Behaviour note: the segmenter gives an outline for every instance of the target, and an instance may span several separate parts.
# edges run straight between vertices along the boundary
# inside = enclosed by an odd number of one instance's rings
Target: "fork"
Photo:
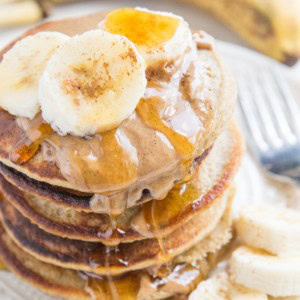
[[[260,68],[236,66],[236,71],[239,97],[239,108],[244,121],[246,132],[246,140],[255,157],[265,169],[272,175],[280,176],[282,178],[288,178],[300,184],[300,113],[296,102],[287,84],[278,67],[274,66],[267,68]]]

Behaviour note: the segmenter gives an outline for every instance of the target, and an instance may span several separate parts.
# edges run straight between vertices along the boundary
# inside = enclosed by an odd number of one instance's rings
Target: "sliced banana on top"
[[[258,206],[248,206],[242,209],[239,217],[235,220],[234,225],[237,232],[242,241],[248,245],[259,249],[263,249],[273,254],[288,256],[300,256],[300,214],[295,210],[268,205],[260,205]]]
[[[4,54],[3,59],[0,64],[0,106],[12,114],[18,116],[27,117],[31,119],[39,112],[40,107],[38,99],[38,83],[49,59],[54,52],[70,38],[63,34],[56,32],[41,32],[25,38],[15,44],[9,51]]]
[[[187,23],[186,23],[182,17],[170,13],[153,11],[141,8],[123,8],[111,12],[107,16],[99,25],[99,27],[111,33],[123,35],[125,36],[134,43],[146,61],[148,66],[163,61],[161,60],[171,62],[179,58],[184,54],[188,47],[193,47],[192,34]]]
[[[115,35],[99,30],[92,30],[72,38],[61,47],[50,59],[40,81],[39,96],[43,118],[61,135],[70,134],[78,136],[86,136],[111,129],[119,124],[133,112],[138,102],[143,95],[146,87],[145,64],[144,60],[135,47],[126,37]]]

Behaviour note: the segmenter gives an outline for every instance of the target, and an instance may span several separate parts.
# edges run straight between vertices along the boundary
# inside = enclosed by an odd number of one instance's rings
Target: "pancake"
[[[189,98],[178,100],[190,108],[181,113],[189,113],[188,121],[197,116],[201,123],[196,135],[190,138],[193,142],[193,148],[188,155],[189,159],[184,172],[182,167],[183,159],[175,147],[187,147],[189,141],[183,142],[182,135],[178,144],[174,144],[171,152],[170,143],[165,142],[166,136],[162,137],[163,131],[158,134],[159,130],[155,130],[143,122],[141,115],[135,112],[132,118],[125,121],[120,125],[137,152],[139,165],[136,178],[131,178],[120,183],[117,170],[119,161],[113,161],[109,164],[111,169],[106,169],[99,175],[99,168],[96,173],[91,175],[94,184],[82,185],[80,180],[71,181],[62,170],[63,166],[52,160],[45,159],[45,153],[44,149],[51,146],[48,137],[31,159],[22,164],[14,163],[10,158],[15,146],[24,138],[24,126],[19,125],[23,122],[4,111],[0,110],[0,161],[6,165],[38,181],[48,183],[52,185],[88,193],[100,193],[105,195],[112,203],[114,198],[121,206],[130,207],[135,205],[139,200],[162,199],[171,188],[175,182],[184,178],[188,172],[192,171],[193,161],[200,156],[212,145],[216,138],[231,118],[236,96],[235,87],[232,79],[220,61],[214,50],[198,49],[198,60],[203,63],[203,78],[208,87],[205,99],[198,100]],[[23,37],[42,31],[59,31],[70,35],[74,35],[89,29],[96,28],[98,23],[103,17],[103,12],[92,16],[68,20],[57,21],[43,24],[23,35]],[[79,138],[74,138],[75,142],[71,145],[88,147],[89,141]],[[62,142],[62,148],[66,150],[64,142],[73,138],[69,136],[61,137],[54,134],[56,139]],[[182,96],[189,90],[189,80],[185,80],[182,89]],[[12,43],[1,52],[0,57],[14,44]],[[149,193],[148,197],[143,198],[143,193],[147,188]],[[90,169],[84,173],[91,174]],[[89,166],[82,163],[86,168]],[[173,134],[178,135],[175,130]],[[204,113],[205,108],[208,112]]]
[[[89,212],[93,212],[90,205],[92,194],[85,193],[56,186],[51,185],[45,182],[41,182],[33,179],[24,174],[13,169],[0,162],[0,173],[4,176],[6,180],[20,189],[28,193],[40,198],[54,202],[61,207],[62,206],[68,209],[72,209],[89,213]],[[204,151],[202,155],[197,158],[194,163],[197,167],[201,162],[207,156],[211,149],[211,147]],[[148,190],[144,190],[140,199],[136,204],[141,204],[147,201],[150,197]]]
[[[209,154],[197,168],[195,173],[189,183],[177,184],[164,200],[153,200],[142,207],[134,207],[126,210],[125,213],[115,219],[117,229],[111,230],[111,221],[108,215],[102,214],[80,212],[68,209],[52,201],[21,190],[7,182],[4,178],[0,176],[0,189],[6,199],[18,209],[20,213],[30,219],[32,223],[37,224],[41,229],[58,236],[87,241],[97,241],[109,245],[115,245],[121,243],[126,243],[144,239],[157,235],[164,237],[185,224],[188,220],[227,188],[239,165],[242,149],[241,137],[236,127],[232,125],[217,139],[213,148]],[[154,213],[155,219],[155,227],[145,229],[145,215],[148,224],[153,225],[149,219],[147,211]],[[190,187],[197,186],[197,191],[190,188],[183,195],[179,196],[183,188]],[[10,177],[6,174],[5,178]]]
[[[232,201],[233,194],[232,190],[229,187],[225,192],[213,201],[204,207],[196,214],[183,226],[175,230],[168,236],[164,238],[158,238],[148,239],[127,244],[123,243],[114,248],[107,247],[100,243],[86,242],[64,238],[50,234],[42,230],[19,213],[8,201],[0,200],[1,217],[4,227],[17,244],[23,249],[32,255],[45,262],[66,268],[92,272],[103,276],[109,272],[112,275],[118,275],[130,271],[147,268],[154,265],[164,263],[169,261],[174,257],[184,252],[199,242],[212,232],[217,225],[225,211],[227,203]]]
[[[6,266],[20,278],[34,286],[49,294],[67,299],[79,300],[90,299],[109,300],[112,298],[111,293],[107,288],[107,283],[105,279],[101,281],[89,278],[91,286],[87,290],[87,277],[81,276],[79,272],[44,263],[25,252],[15,244],[7,233],[0,227],[0,258],[5,262]],[[177,265],[184,265],[193,264],[201,271],[201,275],[197,276],[196,280],[179,291],[182,293],[177,293],[179,290],[174,289],[174,285],[167,289],[165,284],[153,284],[151,289],[149,289],[149,283],[158,281],[163,282],[168,278],[166,274],[155,277],[151,271],[141,271],[124,275],[123,281],[115,281],[119,295],[121,300],[136,299],[141,300],[160,299],[167,298],[175,294],[187,294],[193,290],[197,282],[206,278],[210,270],[219,260],[222,255],[224,247],[231,239],[231,223],[230,210],[229,208],[216,228],[210,235],[195,246],[175,259],[173,263],[173,271]],[[131,282],[132,274],[136,274],[135,281],[138,282],[138,291],[133,289],[133,297],[128,290],[123,288],[122,282],[131,287]],[[92,298],[90,294],[97,297]]]

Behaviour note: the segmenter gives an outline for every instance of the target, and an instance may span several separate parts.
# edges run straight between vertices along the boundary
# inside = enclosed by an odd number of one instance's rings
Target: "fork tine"
[[[238,87],[239,103],[240,110],[243,115],[243,119],[245,123],[247,130],[248,137],[248,141],[255,152],[258,150],[264,152],[269,150],[269,146],[265,141],[261,133],[260,126],[257,119],[255,115],[252,98],[252,96],[246,84],[245,83],[244,79],[239,76],[239,80],[237,80]]]
[[[295,99],[289,87],[288,86],[286,81],[278,67],[273,67],[272,70],[273,77],[278,87],[278,89],[282,96],[285,101],[283,101],[285,105],[286,109],[288,113],[288,120],[290,120],[295,133],[299,138],[300,136],[300,130],[299,121],[300,111]]]
[[[258,78],[256,74],[252,69],[248,68],[247,79],[249,89],[252,94],[252,100],[255,106],[256,106],[257,116],[260,120],[262,125],[260,129],[263,133],[266,141],[271,145],[276,148],[281,147],[283,143],[278,134],[275,126],[274,125],[274,121],[272,116],[266,104],[266,100]]]
[[[259,78],[261,88],[265,96],[266,102],[268,108],[271,112],[273,118],[273,122],[280,136],[280,138],[287,142],[287,143],[294,144],[297,140],[296,136],[293,134],[293,130],[290,126],[288,119],[288,117],[285,113],[282,106],[285,102],[280,93],[278,93],[278,89],[274,81],[272,74],[268,71],[262,70],[260,73]]]

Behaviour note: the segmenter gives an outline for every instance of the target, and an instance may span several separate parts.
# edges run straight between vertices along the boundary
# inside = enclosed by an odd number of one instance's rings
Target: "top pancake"
[[[145,191],[145,185],[141,185],[141,178],[147,178],[147,186],[150,192],[146,200],[154,198],[163,198],[173,185],[175,181],[182,179],[184,175],[181,171],[180,157],[174,152],[167,150],[167,145],[163,143],[157,132],[141,122],[135,132],[127,133],[132,136],[138,136],[138,140],[145,144],[151,142],[151,150],[142,156],[147,158],[139,157],[140,161],[144,160],[143,168],[137,172],[139,172],[136,180],[123,187],[116,192],[91,189],[76,185],[65,178],[61,171],[53,161],[45,160],[42,151],[38,151],[30,160],[21,165],[13,163],[9,158],[10,151],[15,145],[24,136],[24,131],[15,123],[15,117],[2,110],[0,112],[0,161],[33,179],[56,186],[81,191],[87,193],[100,193],[104,192],[108,198],[115,197],[119,199],[123,199],[125,195],[134,200],[127,206],[134,206],[143,196],[143,191]],[[197,142],[195,150],[191,157],[191,162],[202,154],[206,149],[210,147],[230,118],[232,114],[236,96],[233,80],[219,60],[214,50],[198,49],[199,61],[206,63],[211,63],[216,70],[214,76],[219,78],[219,82],[213,91],[216,99],[204,99],[198,103],[191,103],[192,110],[199,118],[203,125],[203,129]],[[96,28],[99,22],[105,14],[99,13],[90,16],[45,23],[29,31],[18,39],[42,31],[58,31],[72,36]],[[199,112],[201,104],[209,108],[209,114],[205,115]],[[14,42],[4,49],[0,55],[0,60],[4,53],[13,46]],[[147,139],[140,138],[149,131]],[[115,168],[113,161],[110,167]],[[127,126],[125,121],[123,127]],[[150,135],[153,137],[148,141]]]

